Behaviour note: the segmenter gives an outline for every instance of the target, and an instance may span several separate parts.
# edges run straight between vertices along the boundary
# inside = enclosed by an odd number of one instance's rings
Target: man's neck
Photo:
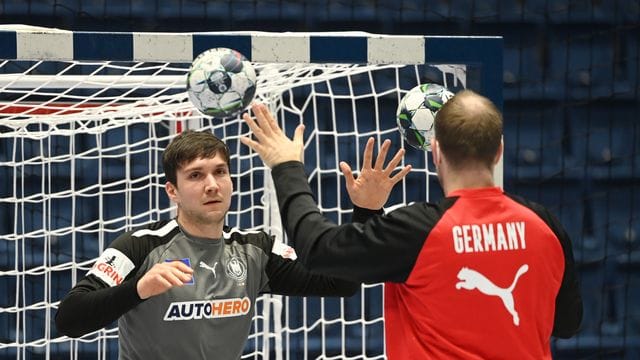
[[[179,217],[176,220],[182,229],[188,233],[189,235],[201,238],[214,239],[220,239],[223,235],[223,223],[215,224],[203,224],[192,222],[187,219]]]
[[[495,183],[493,178],[493,174],[491,170],[484,168],[475,168],[471,169],[455,170],[457,171],[450,170],[446,175],[442,176],[442,184],[444,192],[447,197],[452,192],[457,190],[464,189],[494,187]]]

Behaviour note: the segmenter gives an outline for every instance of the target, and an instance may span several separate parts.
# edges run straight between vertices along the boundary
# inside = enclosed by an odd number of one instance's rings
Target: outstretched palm
[[[367,142],[363,156],[364,157],[362,169],[357,177],[354,177],[351,167],[345,162],[339,163],[346,180],[347,191],[353,204],[359,207],[369,209],[379,209],[383,207],[387,200],[394,185],[405,177],[411,169],[411,165],[406,165],[398,172],[392,176],[393,172],[400,162],[404,153],[404,149],[400,149],[386,166],[383,165],[391,143],[388,139],[383,142],[375,162],[372,167],[373,148],[374,142],[374,138],[369,138]]]
[[[243,118],[251,130],[255,139],[255,141],[249,137],[241,137],[240,141],[258,153],[260,157],[267,166],[271,168],[281,163],[289,161],[303,161],[303,141],[304,125],[299,125],[296,127],[293,139],[289,139],[280,128],[275,118],[266,106],[260,103],[254,103],[251,108],[256,118],[254,121],[247,113],[243,114]]]

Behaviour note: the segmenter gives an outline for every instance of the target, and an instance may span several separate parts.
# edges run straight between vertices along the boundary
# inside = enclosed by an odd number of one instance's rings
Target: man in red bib
[[[303,126],[297,128],[292,141],[286,137],[263,105],[254,105],[255,121],[246,114],[244,118],[253,131],[254,139],[244,138],[242,142],[255,150],[272,170],[283,221],[301,261],[312,271],[368,283],[385,282],[385,324],[387,356],[391,359],[551,359],[550,336],[569,338],[577,332],[582,318],[582,301],[569,237],[555,216],[542,206],[505,192],[494,184],[493,170],[502,153],[502,115],[490,100],[466,89],[451,98],[437,114],[435,121],[435,138],[431,139],[434,162],[445,196],[439,203],[416,202],[385,214],[382,209],[392,186],[407,173],[407,166],[392,177],[392,171],[399,162],[398,155],[385,167],[383,163],[389,145],[386,141],[372,167],[373,140],[369,141],[365,150],[363,171],[355,180],[349,166],[341,163],[349,194],[354,205],[354,222],[337,226],[323,217],[317,207],[301,162]]]

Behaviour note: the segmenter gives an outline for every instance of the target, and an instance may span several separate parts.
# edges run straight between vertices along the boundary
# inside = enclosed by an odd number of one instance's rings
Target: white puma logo
[[[519,268],[511,285],[509,288],[501,288],[492,283],[490,280],[480,273],[474,270],[464,267],[460,270],[457,276],[461,281],[455,284],[457,290],[463,288],[469,290],[478,289],[481,293],[493,296],[497,296],[501,298],[507,311],[512,315],[514,324],[517,326],[519,325],[519,318],[514,306],[514,301],[512,293],[520,276],[528,271],[528,265],[524,264]]]
[[[215,269],[218,263],[219,262],[215,262],[213,266],[213,267],[208,266],[207,264],[201,261],[199,263],[199,267],[207,269],[211,271],[212,271],[214,278],[216,278],[216,271]]]

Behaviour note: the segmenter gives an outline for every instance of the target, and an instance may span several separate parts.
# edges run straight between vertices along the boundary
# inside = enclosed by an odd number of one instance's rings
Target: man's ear
[[[165,190],[170,200],[177,204],[178,203],[179,203],[178,199],[177,188],[175,185],[170,182],[166,182],[165,185]]]
[[[504,148],[504,143],[502,139],[501,141],[498,150],[495,156],[493,164],[496,165],[500,160],[502,156]]]
[[[439,164],[441,160],[440,155],[439,143],[438,142],[435,138],[436,137],[432,137],[430,143],[431,141],[431,148],[434,164]]]

